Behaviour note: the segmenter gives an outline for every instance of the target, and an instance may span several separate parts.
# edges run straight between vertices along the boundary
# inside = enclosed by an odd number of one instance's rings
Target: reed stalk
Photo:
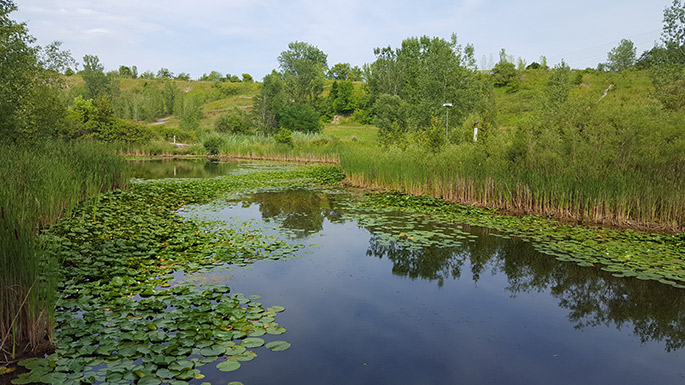
[[[123,161],[101,145],[93,143],[40,143],[29,146],[11,145],[0,145],[0,250],[0,360],[9,361],[22,354],[35,353],[52,343],[51,322],[57,283],[56,263],[50,251],[51,245],[41,234],[41,230],[49,226],[85,197],[127,185],[123,172]]]

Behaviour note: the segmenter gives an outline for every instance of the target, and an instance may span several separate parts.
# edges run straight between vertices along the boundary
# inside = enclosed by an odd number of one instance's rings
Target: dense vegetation
[[[93,143],[60,143],[28,146],[6,144],[0,145],[0,181],[0,245],[0,359],[6,361],[10,357],[20,356],[28,351],[38,351],[51,344],[51,327],[57,283],[56,262],[52,254],[52,244],[38,238],[42,231],[66,213],[85,197],[126,185],[126,180],[122,174],[122,160],[104,146]]]

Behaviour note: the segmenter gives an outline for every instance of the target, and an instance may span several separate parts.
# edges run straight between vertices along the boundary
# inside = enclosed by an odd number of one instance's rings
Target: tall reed
[[[51,343],[51,320],[56,288],[56,262],[50,254],[48,241],[40,237],[41,230],[53,223],[78,202],[88,196],[104,191],[125,186],[126,180],[123,174],[124,161],[101,145],[94,143],[72,143],[58,142],[27,145],[0,145],[0,230],[0,360],[8,361],[20,354],[40,350]]]
[[[521,214],[534,214],[563,219],[611,225],[619,225],[675,231],[684,231],[685,224],[685,178],[674,178],[665,171],[656,169],[645,172],[620,172],[616,170],[595,175],[587,170],[576,167],[560,168],[531,167],[507,162],[502,156],[487,152],[483,147],[474,145],[451,146],[439,153],[430,153],[417,148],[403,150],[392,148],[383,151],[358,149],[341,153],[341,164],[347,175],[347,181],[357,186],[391,189],[411,194],[439,197],[461,204],[493,207]]]

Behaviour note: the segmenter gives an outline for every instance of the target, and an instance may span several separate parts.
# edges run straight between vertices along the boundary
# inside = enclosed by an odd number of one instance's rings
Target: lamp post
[[[446,107],[446,139],[448,136],[448,125],[449,119],[448,121],[449,113],[449,108],[452,107],[452,103],[444,103],[443,106]]]

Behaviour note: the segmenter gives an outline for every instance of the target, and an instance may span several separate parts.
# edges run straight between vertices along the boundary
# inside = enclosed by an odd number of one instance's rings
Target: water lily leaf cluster
[[[183,205],[204,203],[232,191],[269,185],[296,186],[331,181],[330,175],[340,175],[332,168],[305,167],[289,172],[267,172],[200,180],[180,180],[137,183],[129,190],[117,190],[88,200],[44,234],[60,264],[60,291],[55,313],[55,352],[47,357],[24,360],[19,364],[30,370],[13,380],[14,384],[41,383],[61,384],[88,383],[187,384],[190,380],[203,378],[201,366],[214,362],[221,371],[237,370],[242,362],[252,360],[259,354],[253,350],[264,347],[274,351],[286,350],[289,344],[279,340],[267,341],[285,333],[286,329],[275,322],[276,314],[285,310],[282,306],[264,307],[256,295],[247,297],[221,285],[198,285],[191,282],[174,280],[174,272],[205,271],[218,266],[243,265],[262,258],[280,258],[293,254],[298,247],[265,235],[248,226],[239,227],[184,219],[176,213]]]
[[[552,256],[559,260],[575,262],[582,266],[595,266],[609,272],[618,277],[634,277],[645,280],[654,280],[678,288],[685,288],[685,234],[643,233],[637,231],[573,225],[535,216],[514,217],[497,215],[493,210],[453,204],[443,200],[424,196],[414,196],[393,192],[368,194],[362,205],[379,209],[391,209],[430,214],[446,222],[467,224],[489,228],[499,233],[493,235],[506,238],[515,237],[530,241],[539,252]],[[424,234],[420,233],[418,240],[426,241]],[[406,239],[417,237],[405,232]],[[373,219],[366,221],[373,225]]]

